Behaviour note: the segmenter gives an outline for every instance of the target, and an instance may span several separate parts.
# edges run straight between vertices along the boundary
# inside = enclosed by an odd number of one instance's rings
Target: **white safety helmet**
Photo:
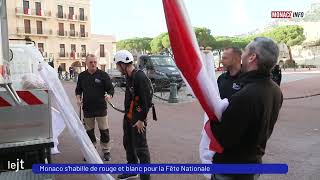
[[[116,53],[114,57],[114,63],[116,64],[120,62],[127,64],[128,63],[133,62],[133,58],[134,59],[132,54],[129,51],[125,50],[121,50],[117,52]]]

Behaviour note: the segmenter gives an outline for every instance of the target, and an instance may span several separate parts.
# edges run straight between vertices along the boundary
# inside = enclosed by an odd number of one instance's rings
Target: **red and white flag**
[[[196,96],[207,115],[209,120],[218,121],[221,117],[222,113],[228,105],[228,100],[221,100],[216,83],[211,80],[210,76],[202,59],[200,50],[193,30],[188,17],[184,4],[182,0],[163,0],[163,4],[166,20],[170,41],[176,64],[192,89],[195,96]],[[223,152],[223,148],[214,136],[211,130],[209,121],[206,121],[204,125],[204,130],[209,140],[207,147],[199,147],[204,149],[206,148],[219,153]],[[201,143],[200,146],[206,146],[206,143]],[[213,66],[211,71],[214,71]]]

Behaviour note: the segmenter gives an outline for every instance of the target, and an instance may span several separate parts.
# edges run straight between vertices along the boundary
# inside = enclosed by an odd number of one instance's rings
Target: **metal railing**
[[[50,29],[44,29],[30,28],[28,29],[27,27],[27,29],[23,27],[17,27],[17,34],[24,35],[26,34],[31,35],[38,35],[47,36],[52,35],[52,30]]]
[[[62,19],[67,19],[67,14],[65,13],[58,13],[57,12],[56,17]]]
[[[68,19],[71,20],[77,20],[77,15],[73,14],[68,14]]]
[[[88,21],[88,16],[84,15],[71,14],[63,13],[56,13],[56,17],[62,19],[70,20],[83,21]]]
[[[65,53],[58,53],[58,56],[61,58],[68,58],[69,57],[69,53],[63,52]]]
[[[80,32],[79,37],[88,37],[88,32]]]
[[[47,10],[39,9],[38,10],[36,9],[26,8],[19,7],[15,8],[15,10],[16,14],[27,15],[27,16],[30,15],[34,16],[49,17],[51,16],[51,11]]]
[[[84,16],[83,14],[83,16],[79,15],[78,18],[78,20],[83,21],[88,21],[88,16]]]
[[[58,36],[67,36],[68,32],[67,34],[67,31],[64,31],[58,30],[57,33]]]
[[[78,31],[70,30],[69,33],[69,37],[79,37],[79,32]]]

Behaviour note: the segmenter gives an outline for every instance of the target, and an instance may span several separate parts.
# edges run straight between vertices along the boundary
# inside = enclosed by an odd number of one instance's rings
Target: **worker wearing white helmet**
[[[150,155],[146,135],[146,129],[147,123],[146,121],[147,115],[152,103],[150,99],[152,98],[150,83],[150,81],[145,74],[145,73],[140,70],[136,70],[133,64],[133,56],[129,51],[125,50],[120,50],[115,54],[114,58],[114,62],[116,65],[118,70],[124,75],[126,75],[126,81],[125,104],[125,113],[123,123],[123,128],[124,132],[123,143],[126,153],[127,163],[132,164],[136,164],[139,162],[142,164],[150,164]],[[126,179],[135,177],[139,176],[136,174],[123,174],[118,176],[118,179]],[[150,179],[150,175],[146,174],[141,174],[140,177],[142,179]]]
[[[116,63],[116,64],[120,62],[125,63],[125,64],[133,62],[133,58],[134,59],[132,54],[129,51],[125,50],[121,50],[117,52],[114,57],[114,63]]]

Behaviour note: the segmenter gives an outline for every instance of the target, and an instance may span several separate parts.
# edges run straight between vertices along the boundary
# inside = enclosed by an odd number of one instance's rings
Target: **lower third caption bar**
[[[288,173],[288,164],[35,164],[32,168],[33,172],[37,174],[284,174]]]

